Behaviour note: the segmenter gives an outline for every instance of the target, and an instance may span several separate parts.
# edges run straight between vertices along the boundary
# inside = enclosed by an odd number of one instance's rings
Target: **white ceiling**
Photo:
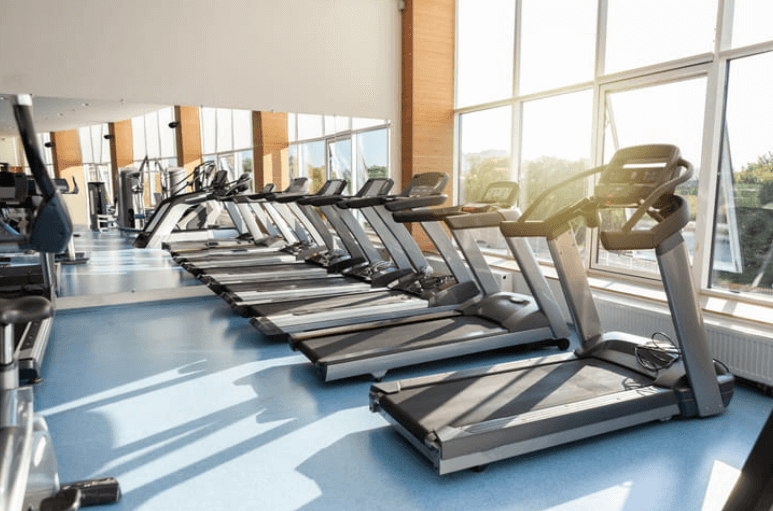
[[[132,103],[121,100],[105,100],[71,99],[43,97],[33,97],[33,113],[36,133],[68,130],[90,125],[124,120],[163,108],[169,105],[146,104]],[[0,94],[0,137],[16,136],[18,134],[9,96],[4,94]]]

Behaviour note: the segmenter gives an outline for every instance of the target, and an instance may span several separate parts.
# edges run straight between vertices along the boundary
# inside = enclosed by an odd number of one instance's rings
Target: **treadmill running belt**
[[[251,316],[268,316],[284,314],[304,315],[335,310],[347,310],[388,304],[399,303],[415,299],[401,291],[382,291],[378,292],[368,292],[359,294],[305,299],[289,302],[281,302],[257,305],[250,308]]]
[[[447,318],[364,330],[309,339],[297,343],[298,349],[307,355],[313,363],[328,363],[334,360],[347,361],[379,355],[421,348],[453,342],[462,342],[468,339],[507,332],[501,326],[482,318],[474,316],[455,316]]]
[[[208,269],[206,273],[210,275],[218,274],[229,275],[262,274],[269,275],[283,271],[303,271],[314,272],[320,274],[326,273],[326,269],[309,264],[302,261],[295,263],[280,263],[273,265],[249,266],[243,266],[233,267],[225,266]]]
[[[423,439],[431,432],[438,431],[445,426],[462,427],[494,419],[517,416],[529,412],[562,405],[623,391],[646,387],[652,385],[652,380],[635,372],[599,360],[589,359],[535,366],[528,369],[495,373],[481,377],[452,379],[429,386],[404,389],[397,393],[382,396],[380,406],[419,439]]]

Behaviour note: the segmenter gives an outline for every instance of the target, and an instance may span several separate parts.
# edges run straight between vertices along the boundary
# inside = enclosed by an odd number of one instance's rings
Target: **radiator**
[[[742,324],[733,319],[710,313],[704,313],[704,320],[709,346],[713,357],[726,365],[734,375],[765,385],[773,386],[773,327],[767,328],[763,325]],[[674,339],[675,333],[667,305],[617,296],[601,296],[601,293],[593,292],[602,323],[606,331],[617,330],[649,337],[655,332],[662,332]]]

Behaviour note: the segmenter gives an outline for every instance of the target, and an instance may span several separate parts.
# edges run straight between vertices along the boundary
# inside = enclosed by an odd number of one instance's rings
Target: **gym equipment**
[[[326,381],[369,374],[379,381],[390,369],[501,348],[527,344],[568,348],[570,331],[555,299],[538,267],[530,247],[525,243],[515,246],[515,256],[533,296],[501,291],[476,242],[470,234],[471,229],[498,227],[503,220],[518,218],[518,210],[495,210],[494,204],[468,205],[466,211],[462,208],[409,211],[397,202],[393,207],[395,221],[431,223],[444,220],[456,240],[482,295],[451,307],[434,307],[403,316],[376,318],[353,324],[294,333],[289,336],[290,346],[306,355]],[[494,183],[490,195],[498,197],[502,189],[513,190],[512,183]]]
[[[315,195],[294,194],[284,192],[280,194],[265,194],[261,201],[266,209],[271,202],[275,202],[277,207],[287,208],[297,217],[301,217],[294,230],[299,241],[277,249],[276,237],[269,237],[271,244],[266,247],[233,250],[230,254],[192,260],[188,257],[184,258],[176,257],[176,260],[219,294],[239,290],[249,290],[256,282],[289,278],[327,277],[332,267],[307,264],[305,258],[311,255],[312,259],[322,254],[339,253],[344,257],[342,252],[337,251],[334,240],[324,222],[310,206],[302,201],[321,200],[339,197],[346,185],[346,180],[328,180]],[[334,226],[339,221],[323,207],[323,211]],[[286,261],[277,263],[277,256]],[[304,229],[308,236],[302,234]]]
[[[101,231],[116,225],[116,209],[111,203],[108,197],[106,186],[104,182],[99,181],[87,183],[89,202],[89,207],[90,229],[93,231]]]
[[[219,216],[220,212],[219,197],[228,193],[227,172],[222,170],[217,172],[211,183],[212,188],[172,196],[160,202],[149,221],[135,239],[132,245],[136,248],[161,248],[163,243],[171,243],[176,241],[193,240],[198,242],[213,235],[212,229],[203,228],[209,225],[211,218]],[[242,225],[238,211],[234,208],[226,208],[236,226]],[[242,191],[241,183],[237,182],[234,190]]]
[[[0,509],[7,511],[61,511],[76,510],[84,506],[114,502],[120,498],[120,489],[116,480],[111,478],[96,479],[60,486],[53,446],[44,418],[34,413],[33,387],[20,387],[18,376],[18,364],[14,347],[14,326],[51,317],[53,310],[50,302],[41,296],[28,296],[9,300],[0,298],[0,402],[4,404],[0,409]],[[3,241],[43,252],[58,253],[65,249],[72,233],[72,223],[60,194],[46,173],[32,125],[31,96],[23,95],[13,97],[13,106],[23,145],[36,183],[39,187],[42,199],[28,236],[20,235],[14,240]]]
[[[693,168],[672,145],[645,145],[618,150],[609,164],[581,173],[546,190],[518,220],[503,222],[500,227],[512,249],[512,241],[530,236],[545,236],[581,344],[573,353],[373,385],[370,391],[370,409],[385,416],[395,428],[444,474],[653,421],[675,417],[705,417],[721,413],[732,399],[734,379],[723,364],[711,360],[681,230],[691,220],[686,200],[674,194],[677,186],[690,178]],[[608,250],[655,250],[677,337],[672,343],[655,334],[652,339],[619,332],[603,332],[569,221],[582,216],[591,227],[600,226],[600,210],[635,208],[622,229],[600,228],[600,243]],[[573,180],[596,174],[601,174],[593,195],[562,209],[542,221],[530,219],[549,194]],[[646,213],[653,221],[652,227],[635,229]]]
[[[450,275],[438,276],[416,275],[416,280],[382,290],[374,290],[366,296],[337,296],[315,300],[302,300],[280,304],[257,305],[250,309],[255,315],[251,321],[253,325],[267,335],[278,336],[380,320],[392,322],[415,315],[425,314],[427,308],[432,308],[433,316],[442,310],[455,311],[461,304],[478,296],[481,292],[439,223],[446,217],[477,212],[490,212],[513,207],[517,196],[518,186],[515,182],[501,181],[490,184],[479,201],[448,208],[428,210],[415,208],[417,202],[408,198],[399,198],[385,204],[390,211],[397,211],[401,223],[410,222],[419,223],[432,242],[450,270]]]
[[[427,206],[442,204],[447,197],[441,193],[449,178],[444,173],[425,173],[414,176],[399,196],[372,196],[352,199],[338,203],[338,207],[359,207],[391,256],[392,264],[374,253],[378,260],[375,264],[369,256],[369,263],[348,268],[335,278],[298,280],[287,282],[269,282],[259,283],[250,291],[238,291],[221,295],[225,299],[238,307],[295,300],[301,297],[316,297],[368,291],[373,286],[382,286],[402,278],[413,280],[414,272],[424,273],[431,270],[419,247],[404,227],[394,222],[384,208],[384,203],[399,198],[410,198],[412,204]]]
[[[85,264],[89,262],[89,256],[84,252],[76,252],[73,240],[74,236],[71,238],[65,251],[55,256],[56,262],[66,265],[72,265]],[[54,178],[53,180],[62,195],[77,195],[80,191],[74,176],[72,176],[73,187],[71,189],[68,182],[66,179]]]
[[[0,272],[0,298],[14,298],[30,295],[42,296],[53,302],[56,297],[57,275],[54,254],[39,251],[36,255],[20,255],[28,249],[21,244],[34,226],[34,213],[41,203],[40,190],[28,176],[18,173],[0,173],[0,208],[3,212],[3,226],[7,235],[0,238],[0,244],[17,249],[13,259],[9,258],[7,263],[3,263]],[[17,365],[19,370],[19,379],[23,382],[36,382],[40,380],[40,373],[50,334],[53,318],[47,317],[28,322],[21,328],[14,329]]]

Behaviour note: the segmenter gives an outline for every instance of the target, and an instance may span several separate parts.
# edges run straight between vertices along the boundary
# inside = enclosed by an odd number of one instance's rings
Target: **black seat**
[[[6,326],[12,324],[18,324],[30,322],[47,318],[53,316],[53,308],[49,300],[41,296],[23,296],[23,297],[12,299],[0,299],[0,326]]]

